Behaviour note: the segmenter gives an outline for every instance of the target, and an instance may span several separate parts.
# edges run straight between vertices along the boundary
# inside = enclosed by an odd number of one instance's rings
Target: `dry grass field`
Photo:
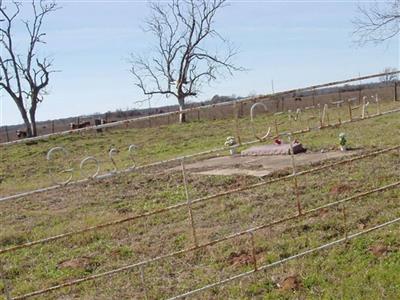
[[[184,180],[179,169],[169,170],[179,165],[178,161],[103,180],[95,180],[0,203],[0,250],[33,241],[113,221],[133,218],[112,226],[1,254],[0,259],[12,297],[104,272],[192,247],[194,242],[187,206],[177,204],[186,202]],[[254,249],[248,234],[224,240],[206,247],[152,262],[109,276],[63,288],[35,297],[42,299],[165,299],[253,269],[253,248],[258,265],[267,264],[400,217],[400,188],[396,186],[388,190],[361,197],[356,200],[320,209],[254,232]],[[320,251],[191,296],[196,299],[396,299],[400,293],[400,227],[397,223],[326,250]],[[116,162],[119,170],[133,165],[127,150],[130,143],[139,146],[135,158],[137,166],[222,146],[228,136],[237,134],[233,119],[218,119],[213,121],[202,121],[145,128],[116,129],[101,133],[90,133],[54,138],[29,145],[20,144],[1,148],[0,179],[1,197],[53,184],[48,172],[47,151],[56,145],[67,148],[75,180],[84,176],[79,170],[79,163],[85,156],[94,155],[100,160],[101,173],[114,169],[107,156],[110,148],[120,149]],[[252,189],[193,203],[192,210],[198,244],[206,244],[249,228],[297,215],[296,196],[292,177],[282,178],[292,172],[285,169],[264,178],[245,176],[207,176],[187,172],[188,195],[194,199],[271,180],[280,179]],[[378,155],[298,176],[298,197],[305,212],[397,181],[400,177],[400,153],[399,149]],[[346,132],[351,147],[364,154],[400,144],[399,112],[326,129],[308,132],[295,136],[312,152],[337,149],[339,132]],[[277,116],[262,114],[260,110],[255,121],[256,130],[261,133],[278,122],[280,131],[291,131],[318,126],[318,111],[308,110],[302,114],[300,120],[289,122],[287,114]],[[239,119],[239,132],[242,142],[254,140],[248,117]],[[329,110],[330,122],[347,119],[347,111],[345,107]],[[383,111],[399,108],[400,104],[390,98],[380,104]],[[187,159],[187,163],[218,155],[228,155],[228,150]],[[6,300],[4,282],[0,282],[0,297]],[[302,165],[298,171],[307,170],[322,164]],[[155,210],[161,212],[141,218],[134,217]],[[370,115],[377,111],[376,104],[369,107]],[[176,208],[164,212],[160,211],[175,204]],[[354,115],[358,117],[361,111],[355,110]],[[65,163],[65,157],[56,161]]]

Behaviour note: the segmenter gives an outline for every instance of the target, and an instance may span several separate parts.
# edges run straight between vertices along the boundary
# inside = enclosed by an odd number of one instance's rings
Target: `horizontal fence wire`
[[[47,139],[56,136],[68,135],[73,133],[109,128],[146,120],[150,120],[155,118],[178,115],[182,113],[186,113],[194,111],[198,111],[216,107],[233,105],[233,102],[226,102],[207,105],[185,109],[181,111],[175,111],[130,119],[129,119],[106,124],[65,131],[38,136],[24,139],[1,143],[0,146],[5,146]],[[393,71],[395,72],[374,74],[370,75],[322,84],[310,86],[303,88],[288,90],[276,93],[244,98],[245,99],[236,100],[237,103],[249,103],[263,99],[275,97],[289,94],[293,94],[306,91],[314,90],[319,88],[332,86],[351,82],[375,78],[388,75],[394,75],[400,73],[400,71]]]
[[[51,191],[69,186],[91,182],[97,182],[97,181],[134,172],[145,169],[173,162],[176,162],[185,159],[192,158],[209,154],[226,151],[233,147],[220,147],[188,155],[176,157],[151,163],[133,168],[132,167],[125,169],[99,175],[94,178],[86,178],[70,182],[64,185],[56,185],[7,196],[0,197],[0,202],[19,199],[36,194]],[[308,128],[292,132],[281,132],[277,134],[279,136],[304,134],[308,132],[331,128],[336,128],[342,125],[369,119],[394,113],[400,112],[400,108],[367,116],[363,118],[354,118],[331,124],[312,128],[308,127]],[[252,141],[244,142],[238,145],[234,146],[235,147],[252,145],[261,142],[257,139]]]
[[[393,183],[377,188],[360,193],[356,195],[333,202],[305,211],[301,214],[296,214],[292,216],[261,225],[239,232],[229,235],[219,239],[171,253],[136,263],[128,265],[105,272],[73,280],[29,293],[11,298],[13,300],[25,299],[36,296],[46,294],[53,291],[101,278],[111,276],[123,272],[131,270],[135,268],[142,267],[148,264],[164,259],[176,256],[211,246],[224,241],[236,238],[240,236],[264,229],[296,219],[303,218],[318,211],[362,198],[369,195],[398,187],[400,185],[400,181],[398,181]],[[348,235],[347,239],[351,238],[358,235]],[[261,270],[267,266],[261,266],[256,270]],[[254,271],[247,272],[242,274],[250,274],[254,272]],[[363,232],[368,232],[373,230],[373,228],[369,229]],[[342,243],[346,238],[338,240]],[[180,298],[185,297],[185,295],[176,296]],[[232,280],[240,277],[234,276]],[[329,247],[325,245],[315,249],[323,247]],[[193,293],[200,291],[196,289]],[[287,261],[288,260],[282,260],[282,262]]]
[[[229,283],[233,281],[244,277],[249,276],[259,271],[262,271],[282,264],[289,261],[300,258],[307,255],[332,247],[336,245],[361,236],[372,232],[390,225],[400,222],[400,217],[392,220],[362,231],[349,235],[346,237],[322,245],[288,257],[272,263],[261,266],[250,271],[244,272],[226,279],[222,280],[182,294],[172,297],[167,300],[173,300],[182,299],[207,290],[213,288]]]
[[[250,190],[255,188],[290,179],[296,176],[302,176],[308,174],[310,174],[337,166],[379,155],[398,149],[400,149],[400,145],[357,156],[337,162],[327,164],[288,175],[246,186],[198,198],[191,200],[191,204],[194,204],[207,201],[228,195],[244,191]],[[19,249],[28,248],[36,245],[43,244],[77,235],[113,226],[159,214],[169,211],[178,209],[187,205],[187,201],[185,201],[180,203],[160,209],[147,212],[142,214],[129,217],[101,224],[89,227],[79,230],[61,234],[46,238],[14,246],[8,248],[0,249],[0,255],[6,253],[15,251]]]

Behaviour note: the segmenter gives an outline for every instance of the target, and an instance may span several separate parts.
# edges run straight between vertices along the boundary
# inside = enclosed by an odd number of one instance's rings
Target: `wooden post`
[[[51,123],[52,133],[54,133],[54,121],[53,119]]]
[[[7,142],[11,141],[10,140],[9,137],[8,128],[9,127],[5,126],[6,138]]]
[[[394,88],[394,101],[398,101],[397,85],[397,83],[399,82],[395,81]]]
[[[349,117],[350,121],[352,121],[352,113],[351,102],[349,100],[347,101],[348,105]]]
[[[200,121],[200,110],[197,110],[197,120]]]

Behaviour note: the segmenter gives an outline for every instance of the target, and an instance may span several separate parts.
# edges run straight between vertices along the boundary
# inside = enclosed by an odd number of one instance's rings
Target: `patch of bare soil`
[[[229,254],[228,260],[231,265],[246,265],[253,264],[253,258],[251,254],[244,250],[239,251],[241,252],[233,252]]]
[[[60,269],[68,269],[66,268],[75,269],[80,269],[91,270],[95,267],[93,261],[91,257],[78,257],[71,259],[62,261],[58,263],[57,268]]]
[[[368,248],[370,249],[368,249],[374,256],[379,257],[384,256],[389,252],[389,248],[387,246],[383,245],[379,244],[381,245],[374,245]]]
[[[302,284],[301,281],[301,280],[298,275],[292,275],[285,278],[278,283],[277,282],[277,287],[278,287],[280,291],[296,291],[300,289]]]
[[[330,190],[330,194],[333,195],[339,195],[352,190],[352,187],[350,185],[346,184],[340,184],[333,186]]]

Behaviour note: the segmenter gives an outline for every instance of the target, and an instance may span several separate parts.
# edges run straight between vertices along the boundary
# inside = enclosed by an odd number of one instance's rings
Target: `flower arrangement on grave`
[[[344,151],[348,148],[346,147],[347,143],[346,134],[344,133],[340,133],[339,135],[339,139],[340,149],[342,151]]]
[[[224,144],[226,148],[227,147],[232,147],[236,145],[237,145],[237,143],[234,137],[230,136],[228,136]],[[236,148],[231,148],[230,150],[230,154],[232,155],[236,154]]]

